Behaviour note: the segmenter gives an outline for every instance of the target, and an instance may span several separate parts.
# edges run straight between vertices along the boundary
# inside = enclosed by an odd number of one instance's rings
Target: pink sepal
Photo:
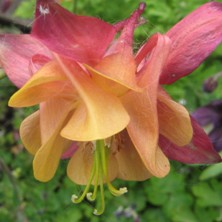
[[[97,18],[82,16],[75,15],[61,7],[60,5],[51,0],[37,0],[36,14],[36,18],[33,27],[32,31],[32,35],[39,40],[44,44],[51,50],[63,56],[69,57],[71,59],[75,60],[89,64],[94,64],[100,60],[103,56],[109,45],[113,39],[116,33],[115,27]]]
[[[168,158],[174,160],[185,163],[190,164],[206,164],[220,162],[221,158],[219,154],[215,151],[211,142],[209,138],[203,130],[196,122],[194,119],[190,119],[192,120],[193,132],[194,132],[192,142],[191,140],[190,144],[183,147],[179,147],[175,145],[161,135],[159,139],[159,143],[162,150]]]
[[[23,86],[33,73],[34,70],[32,68],[33,63],[39,63],[38,58],[33,59],[37,53],[41,58],[43,57],[48,60],[51,55],[47,48],[43,46],[40,42],[33,38],[29,35],[16,35],[6,34],[4,35],[0,35],[0,64],[4,69],[7,75],[12,82],[19,88]],[[42,59],[40,64],[43,65]]]
[[[187,16],[178,23],[171,29],[167,32],[167,36],[172,40],[172,47],[166,64],[160,80],[160,84],[170,84],[184,76],[188,75],[200,65],[211,53],[218,45],[222,40],[222,3],[216,2],[211,2],[205,4]]]

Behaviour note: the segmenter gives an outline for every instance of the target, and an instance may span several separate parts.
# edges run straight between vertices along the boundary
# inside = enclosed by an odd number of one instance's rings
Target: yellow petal
[[[93,144],[89,142],[90,143],[82,143],[70,160],[67,169],[67,173],[69,178],[74,182],[81,185],[85,185],[88,183],[91,173],[93,165],[94,157],[94,151]],[[110,155],[107,161],[108,165],[108,169],[109,181],[111,181],[116,178],[118,169],[118,166],[116,161],[112,154]],[[94,184],[96,180],[93,180],[92,184]],[[104,178],[104,183],[106,180],[106,178]],[[101,167],[103,166],[98,166]]]
[[[32,106],[41,102],[45,101],[54,96],[58,95],[65,86],[66,84],[65,79],[66,81],[66,77],[64,76],[62,71],[58,65],[55,61],[52,61],[43,66],[25,85],[12,96],[9,101],[9,106],[16,107],[21,107]]]
[[[115,158],[117,159],[119,172],[118,173],[118,178],[125,180],[142,181],[147,179],[152,176],[145,166],[136,149],[132,143],[127,132],[128,131],[123,130],[125,131],[121,132],[118,138],[118,149],[116,152]]]
[[[156,37],[154,36],[151,42],[147,42],[149,50],[149,44],[151,44],[153,48],[152,52],[149,51],[144,53],[142,50],[139,54],[139,56],[144,55],[136,60],[140,63],[142,57],[143,59],[147,52],[149,54],[148,61],[145,61],[144,65],[138,74],[138,84],[142,87],[144,87],[144,93],[128,92],[123,98],[123,102],[130,116],[130,122],[128,126],[127,125],[127,130],[132,141],[137,150],[147,169],[152,175],[159,177],[163,177],[169,172],[170,168],[169,161],[159,147],[158,144],[159,129],[157,111],[157,94],[159,82],[159,77],[161,73],[166,59],[169,52],[170,45],[170,41],[168,37],[157,34]],[[154,45],[152,41],[156,43]],[[146,51],[146,48],[143,49]]]
[[[30,153],[34,155],[37,152],[41,145],[40,126],[40,120],[39,111],[36,112],[29,116],[21,123],[20,130],[20,136],[23,143],[25,147]]]
[[[159,91],[158,98],[158,109],[159,127],[160,133],[170,140],[170,141],[179,146],[183,146],[187,144],[191,141],[193,134],[193,129],[191,123],[190,117],[188,111],[181,105],[175,102],[162,90],[163,91]]]
[[[63,152],[68,149],[72,143],[73,142],[63,138],[59,135],[59,130],[57,129],[49,140],[45,143],[42,146],[38,151],[35,156],[33,161],[33,165],[34,175],[37,180],[44,182],[48,181],[53,178],[54,175],[56,171]]]
[[[75,152],[68,164],[67,170],[67,174],[70,179],[74,182],[78,184],[84,185],[87,184],[88,180],[89,180],[93,164],[93,149],[88,145],[85,147],[84,148],[83,143]]]
[[[68,62],[63,60],[57,56],[59,62],[61,67],[68,77],[72,83],[76,90],[79,95],[80,99],[73,115],[69,121],[63,129],[61,133],[62,136],[71,140],[82,141],[89,141],[101,139],[109,137],[117,133],[126,127],[129,121],[129,116],[125,109],[118,98],[111,94],[104,91],[94,83],[88,74],[84,72],[82,68],[77,64],[73,62]]]
[[[92,76],[92,80],[100,87],[105,91],[113,94],[117,96],[120,96],[126,93],[126,92],[130,89],[125,86],[121,84],[117,83],[117,82],[107,78],[104,78],[104,76],[102,74],[95,70],[91,67],[87,67],[87,68],[90,72]]]
[[[155,86],[157,81],[159,82],[159,78],[162,71],[167,58],[169,54],[171,44],[170,39],[166,36],[158,34],[155,34],[141,49],[138,54],[136,58],[139,62],[141,59],[141,53],[144,57],[144,63],[145,63],[141,69],[138,74],[138,85],[141,87],[147,87],[147,88],[154,84]],[[150,57],[146,58],[147,54]]]
[[[56,97],[40,105],[40,125],[41,133],[42,145],[36,154],[33,162],[34,174],[37,179],[41,181],[47,181],[51,179],[54,175],[58,165],[60,159],[62,154],[71,145],[72,141],[66,139],[61,137],[60,134],[62,128],[66,123],[69,112],[73,109],[72,102],[62,99],[64,98]]]
[[[132,141],[137,150],[138,153],[148,171],[153,175],[159,177],[163,177],[168,173],[170,168],[168,159],[165,156],[161,150],[158,146],[158,136],[159,134],[158,129],[158,125],[156,105],[155,96],[153,97],[149,95],[149,91],[148,90],[143,93],[138,93],[132,92],[128,93],[123,97],[123,101],[126,108],[130,116],[130,122],[128,126],[127,125],[127,130]]]
[[[95,80],[96,78],[97,80],[96,75],[103,76],[103,77],[114,81],[120,85],[124,86],[125,90],[130,89],[137,91],[138,91],[142,90],[137,86],[136,77],[136,65],[131,51],[132,51],[131,47],[126,47],[125,49],[120,52],[113,54],[107,56],[103,58],[99,64],[94,67],[91,67],[87,65],[85,65],[86,68],[95,75]]]
[[[49,140],[49,139],[54,133],[57,128],[61,128],[65,123],[67,123],[68,114],[75,108],[75,104],[74,101],[70,100],[66,100],[66,99],[60,96],[58,96],[51,99],[50,99],[46,102],[40,104],[40,118],[41,134],[42,142],[43,144]]]

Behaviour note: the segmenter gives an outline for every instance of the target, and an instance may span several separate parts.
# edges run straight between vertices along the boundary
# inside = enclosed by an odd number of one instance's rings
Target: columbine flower
[[[216,89],[218,85],[218,81],[222,76],[222,72],[219,72],[205,80],[203,86],[203,90],[208,93],[211,93]]]
[[[202,126],[205,130],[210,138],[215,150],[219,152],[220,151],[222,150],[222,138],[221,140],[222,132],[222,114],[221,116],[222,108],[222,101],[220,100],[215,100],[208,104],[199,108],[192,113],[193,118],[198,122],[198,124]],[[219,72],[205,80],[203,86],[203,90],[208,93],[212,93],[217,87],[218,85],[218,81],[222,76],[222,72]]]
[[[214,147],[218,152],[222,150],[222,105],[222,101],[220,100],[216,100],[207,105],[199,108],[192,113],[193,118],[195,118],[198,123],[208,131],[209,136],[212,142]]]
[[[87,185],[81,197],[73,196],[73,202],[81,202],[85,196],[90,200],[95,200],[99,187],[101,195],[101,208],[93,213],[100,214],[104,209],[104,183],[106,183],[111,193],[117,196],[127,192],[126,188],[116,189],[110,182],[116,178],[127,180],[144,180],[152,176],[163,177],[170,171],[169,162],[167,157],[189,163],[211,163],[220,161],[220,156],[214,151],[209,139],[202,129],[191,119],[186,109],[181,105],[173,101],[158,83],[169,84],[193,71],[211,53],[221,40],[222,36],[221,22],[222,4],[214,2],[208,3],[199,8],[171,29],[166,35],[156,34],[149,39],[134,56],[132,48],[134,29],[141,23],[140,16],[145,7],[145,3],[140,4],[138,9],[127,19],[112,26],[96,18],[74,15],[62,8],[52,0],[38,0],[36,8],[36,16],[31,35],[0,35],[0,61],[8,76],[21,89],[10,98],[9,105],[15,107],[25,107],[39,104],[39,110],[23,121],[20,130],[21,138],[28,151],[34,155],[33,165],[35,177],[41,181],[48,181],[54,176],[60,159],[70,157],[68,168],[68,175],[75,183]],[[94,185],[94,191],[90,192],[90,184]],[[118,39],[114,37],[120,32]]]

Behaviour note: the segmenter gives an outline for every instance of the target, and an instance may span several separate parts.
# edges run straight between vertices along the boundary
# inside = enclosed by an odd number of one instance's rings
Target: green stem
[[[101,203],[100,201],[101,205],[99,210],[95,209],[93,213],[96,215],[100,215],[104,213],[105,208],[105,204],[104,189],[103,182],[103,178],[101,178],[100,183],[100,191]]]

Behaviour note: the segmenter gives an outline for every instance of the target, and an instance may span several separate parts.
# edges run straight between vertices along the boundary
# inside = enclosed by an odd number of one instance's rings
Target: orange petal
[[[123,98],[123,102],[130,116],[130,124],[126,127],[130,137],[147,170],[153,175],[158,177],[162,177],[166,175],[170,170],[169,161],[158,146],[158,142],[159,130],[157,112],[157,93],[159,82],[159,77],[161,73],[166,58],[169,52],[170,44],[170,40],[165,36],[158,34],[151,39],[152,41],[147,43],[147,45],[151,44],[153,50],[151,54],[138,74],[139,75],[138,80],[139,85],[144,88],[144,93],[128,92]],[[150,52],[150,46],[147,52],[145,47],[140,52],[137,58],[137,62],[140,63],[142,58],[146,58],[146,53]],[[154,41],[155,43],[151,42]]]
[[[51,99],[46,102],[40,104],[40,116],[41,134],[42,142],[43,144],[49,140],[50,138],[58,128],[61,129],[61,127],[67,122],[66,118],[67,119],[69,112],[75,108],[75,105],[73,101],[67,100],[60,96],[58,96]]]
[[[111,94],[104,91],[94,83],[90,77],[83,70],[77,63],[65,61],[57,56],[58,61],[60,65],[64,72],[70,80],[81,98],[73,115],[67,125],[63,129],[61,133],[62,136],[71,140],[82,141],[89,141],[101,139],[109,137],[117,133],[126,127],[129,121],[129,116],[125,109],[118,98]]]
[[[23,143],[25,147],[30,153],[34,155],[37,152],[41,145],[40,126],[40,118],[39,111],[36,112],[29,116],[21,123],[20,130],[20,136]]]
[[[67,172],[68,175],[71,180],[76,183],[82,185],[86,185],[89,180],[93,166],[94,156],[93,144],[91,143],[82,143],[70,160],[68,165]],[[109,181],[111,181],[116,178],[118,170],[118,166],[116,161],[112,154],[111,156],[110,154],[107,164],[108,162],[108,169]],[[105,179],[104,177],[104,183],[106,180]],[[91,182],[94,183],[95,181]],[[103,166],[98,166],[101,167]]]
[[[93,151],[89,146],[89,145],[86,147],[82,144],[75,152],[68,164],[67,170],[67,174],[70,179],[77,184],[86,185],[89,179],[93,164]]]
[[[59,129],[57,129],[48,141],[44,144],[42,146],[38,151],[35,156],[33,162],[34,175],[37,180],[44,182],[48,181],[53,178],[54,175],[56,171],[63,152],[68,149],[72,143],[73,142],[63,138],[59,135]]]
[[[139,155],[148,171],[153,175],[159,177],[163,177],[168,173],[170,168],[168,160],[158,146],[158,134],[159,136],[158,126],[157,113],[155,97],[154,98],[149,94],[148,90],[143,93],[138,93],[132,92],[128,93],[123,97],[123,101],[126,108],[130,116],[130,122],[128,126],[127,125],[127,130],[132,141]]]
[[[117,159],[119,171],[118,174],[118,178],[125,180],[142,181],[147,179],[152,176],[145,166],[136,149],[132,143],[128,134],[125,130],[120,133],[119,137],[119,141],[118,150],[116,153],[115,158]]]
[[[86,69],[87,68],[91,75],[92,76],[92,80],[100,87],[104,90],[117,96],[120,96],[126,93],[126,92],[130,89],[125,86],[109,78],[103,76],[105,75],[101,73],[89,66],[85,65]]]
[[[136,76],[137,68],[134,58],[132,44],[133,46],[133,34],[135,29],[140,22],[140,17],[145,8],[145,4],[141,3],[138,8],[138,9],[134,11],[130,17],[124,21],[121,22],[117,25],[115,25],[116,30],[122,29],[118,38],[114,41],[112,43],[106,53],[106,55],[94,68],[86,66],[87,69],[92,72],[94,78],[100,85],[104,85],[105,81],[101,81],[102,79],[97,76],[102,76],[106,78],[110,79],[120,84],[114,84],[118,86],[110,86],[108,82],[104,87],[105,88],[107,87],[113,93],[120,95],[124,93],[129,89],[137,91],[141,91],[140,87],[137,86]]]
[[[63,74],[63,72],[55,61],[52,61],[43,66],[25,85],[12,96],[9,101],[9,106],[16,107],[23,107],[35,105],[47,100],[52,97],[58,95],[64,87],[66,78]]]
[[[191,123],[190,117],[188,111],[181,105],[175,102],[162,90],[162,92],[159,92],[158,97],[158,111],[159,127],[160,133],[170,140],[170,141],[179,146],[183,146],[188,144],[191,140],[193,135],[193,129]]]
[[[138,74],[138,85],[141,87],[149,87],[154,84],[153,88],[159,81],[159,78],[169,53],[171,44],[170,39],[166,36],[158,34],[156,34],[150,38],[148,42],[144,45],[138,53],[136,57],[136,60],[139,64],[143,58],[144,59],[141,63],[145,63],[141,69]],[[146,58],[147,56],[148,54],[148,58]]]
[[[60,136],[60,132],[62,128],[66,123],[69,112],[73,109],[72,102],[62,99],[64,98],[56,97],[40,105],[40,123],[41,133],[42,145],[36,154],[33,162],[34,174],[37,179],[41,181],[47,181],[51,179],[54,175],[58,165],[60,159],[65,150],[71,145],[72,141],[65,139]]]
[[[95,77],[96,79],[96,75],[102,76],[108,79],[110,79],[118,83],[123,86],[124,86],[125,90],[125,92],[128,88],[136,91],[141,91],[141,89],[137,86],[136,77],[136,65],[131,51],[131,47],[127,47],[121,52],[109,55],[104,58],[103,59],[100,63],[93,68],[89,66],[85,65],[86,68],[95,75],[94,79]]]

